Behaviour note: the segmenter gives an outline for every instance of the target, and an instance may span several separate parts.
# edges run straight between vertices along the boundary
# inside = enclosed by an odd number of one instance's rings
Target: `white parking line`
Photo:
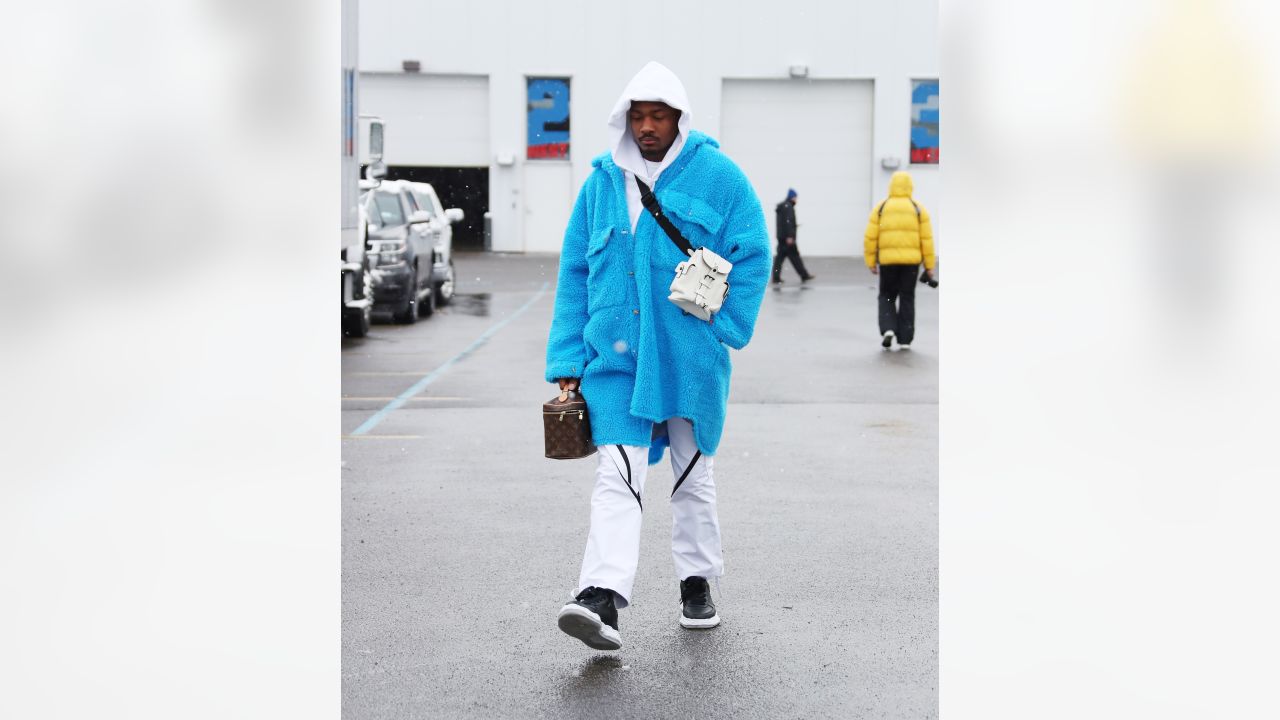
[[[518,309],[488,329],[465,349],[441,365],[391,401],[352,432],[353,436],[365,435],[382,421],[392,411],[402,406],[432,383],[457,362],[465,358],[482,346],[498,331],[507,324],[521,315],[535,302],[545,294],[549,286],[549,282],[544,282],[536,293]]]

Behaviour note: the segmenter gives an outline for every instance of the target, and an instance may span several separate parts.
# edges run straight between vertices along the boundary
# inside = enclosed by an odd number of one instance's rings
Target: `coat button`
[[[634,276],[635,273],[632,271],[627,272],[628,276]]]
[[[641,312],[637,309],[634,309],[633,312],[634,315],[639,315],[640,313]]]

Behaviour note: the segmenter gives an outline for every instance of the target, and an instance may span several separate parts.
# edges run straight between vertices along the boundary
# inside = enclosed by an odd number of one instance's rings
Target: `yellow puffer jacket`
[[[903,171],[897,171],[891,178],[889,197],[872,209],[866,229],[864,243],[864,261],[869,269],[879,265],[919,265],[922,261],[927,269],[933,270],[935,261],[931,222],[927,211],[912,201],[913,184],[910,175]]]

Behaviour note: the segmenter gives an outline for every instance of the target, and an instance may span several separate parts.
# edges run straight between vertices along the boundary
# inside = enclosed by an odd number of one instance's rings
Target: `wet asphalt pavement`
[[[805,258],[818,279],[803,288],[787,266],[783,288],[767,292],[753,343],[736,353],[730,407],[715,467],[727,573],[714,594],[723,625],[707,632],[679,628],[678,584],[670,560],[670,465],[651,467],[645,495],[646,523],[633,605],[620,613],[622,651],[597,652],[558,631],[555,615],[574,587],[584,545],[595,459],[554,461],[543,459],[540,405],[556,393],[541,377],[552,309],[557,257],[458,254],[458,300],[415,326],[376,324],[367,339],[342,341],[343,718],[688,718],[931,718],[937,716],[938,572],[938,290],[917,288],[917,336],[911,352],[881,351],[876,328],[875,280],[857,260]],[[358,437],[351,434],[417,382],[421,390]]]

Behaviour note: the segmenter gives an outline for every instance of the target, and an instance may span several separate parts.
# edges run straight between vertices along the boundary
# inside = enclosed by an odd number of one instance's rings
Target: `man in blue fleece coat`
[[[593,171],[581,188],[564,239],[544,377],[564,388],[581,386],[599,453],[591,505],[590,529],[575,598],[560,610],[559,628],[596,649],[621,648],[616,611],[629,605],[639,554],[643,487],[648,465],[657,463],[669,444],[673,471],[673,558],[681,589],[683,628],[710,628],[720,624],[707,582],[724,573],[712,462],[723,430],[731,367],[727,348],[741,349],[750,341],[770,271],[770,245],[761,205],[746,177],[710,137],[691,129],[691,113],[684,87],[669,69],[651,61],[630,81],[609,117],[611,150],[593,159]],[[667,298],[676,265],[688,259],[644,207],[638,179],[652,190],[663,211],[695,249],[703,246],[731,263],[730,292],[710,323],[683,311]]]

